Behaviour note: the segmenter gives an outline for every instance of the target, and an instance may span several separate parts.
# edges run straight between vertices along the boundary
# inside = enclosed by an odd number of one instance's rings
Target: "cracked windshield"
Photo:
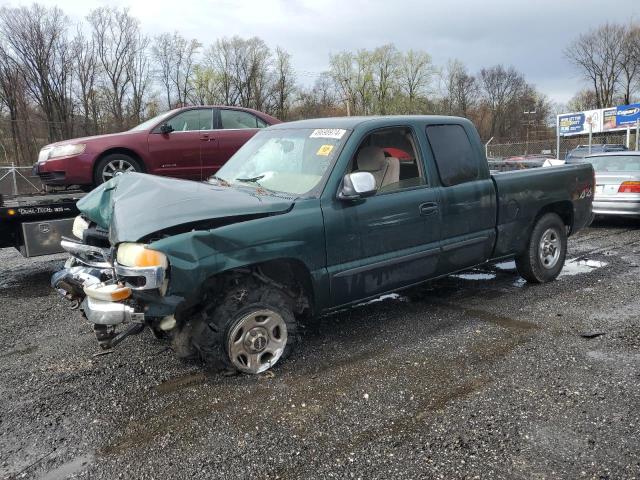
[[[273,191],[299,195],[309,193],[319,187],[347,136],[347,131],[343,129],[275,129],[260,132],[239,150],[218,173],[213,179],[231,184],[253,184]]]

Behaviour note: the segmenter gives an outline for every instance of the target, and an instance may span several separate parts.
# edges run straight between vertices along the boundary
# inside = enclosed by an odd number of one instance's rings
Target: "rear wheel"
[[[547,213],[538,220],[532,231],[526,251],[516,259],[517,270],[523,278],[532,283],[545,283],[556,279],[564,265],[567,247],[567,233],[565,224],[556,213]]]
[[[264,372],[289,355],[298,341],[297,322],[292,310],[291,299],[280,289],[248,280],[244,284],[234,287],[218,304],[204,309],[203,317],[192,326],[192,344],[208,367],[217,370],[234,370],[252,374]]]
[[[96,166],[94,176],[94,182],[96,186],[101,184],[115,177],[128,172],[142,172],[143,170],[139,162],[135,159],[128,155],[119,153],[115,153],[106,156],[99,161]]]

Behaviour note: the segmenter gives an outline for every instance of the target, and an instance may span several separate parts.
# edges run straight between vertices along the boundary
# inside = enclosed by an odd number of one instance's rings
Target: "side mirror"
[[[355,200],[373,196],[377,191],[375,177],[369,172],[354,172],[344,176],[341,189],[338,194],[338,198],[342,200]]]
[[[160,126],[160,132],[163,134],[168,134],[174,131],[174,128],[169,124],[165,123]]]

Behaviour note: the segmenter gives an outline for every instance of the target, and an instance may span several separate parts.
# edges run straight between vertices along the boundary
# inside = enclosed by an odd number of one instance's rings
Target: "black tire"
[[[120,153],[114,153],[105,156],[98,161],[94,170],[94,186],[98,186],[118,174],[111,170],[110,165],[115,165],[119,167],[123,167],[129,171],[142,172],[144,171],[139,161],[126,154]],[[104,176],[110,172],[112,176]]]
[[[565,262],[567,247],[567,229],[562,219],[556,213],[548,213],[540,217],[534,226],[525,252],[516,258],[516,266],[519,273],[527,282],[534,283],[544,283],[555,280],[561,271]],[[544,235],[551,235],[551,242],[555,238],[557,244],[558,256],[554,263],[545,264],[541,256],[546,250],[541,245]],[[548,259],[556,255],[549,253]]]
[[[293,312],[291,298],[278,288],[249,279],[238,285],[232,287],[219,302],[204,308],[202,312],[202,318],[192,323],[192,344],[196,351],[209,369],[216,371],[241,371],[247,373],[261,373],[289,356],[299,341],[298,324]],[[233,360],[229,351],[230,335],[242,321],[256,312],[261,312],[266,310],[272,311],[283,320],[286,327],[286,345],[279,356],[272,363],[266,362],[268,366],[260,371],[250,371],[246,368],[239,368],[237,359]],[[250,330],[242,334],[243,338],[250,334]],[[255,354],[264,356],[261,352]]]

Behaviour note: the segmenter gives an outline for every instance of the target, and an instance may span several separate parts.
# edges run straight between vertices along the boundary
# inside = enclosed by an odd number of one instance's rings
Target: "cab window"
[[[462,125],[451,124],[449,125],[431,125],[426,128],[426,134],[432,150],[439,175],[444,187],[452,186],[477,180],[480,175],[478,157],[474,153],[471,143]]]
[[[425,185],[426,181],[421,160],[417,152],[415,137],[409,127],[394,127],[374,131],[367,136],[360,145],[350,165],[349,172],[366,171],[372,173],[376,181],[378,192],[382,193]]]

